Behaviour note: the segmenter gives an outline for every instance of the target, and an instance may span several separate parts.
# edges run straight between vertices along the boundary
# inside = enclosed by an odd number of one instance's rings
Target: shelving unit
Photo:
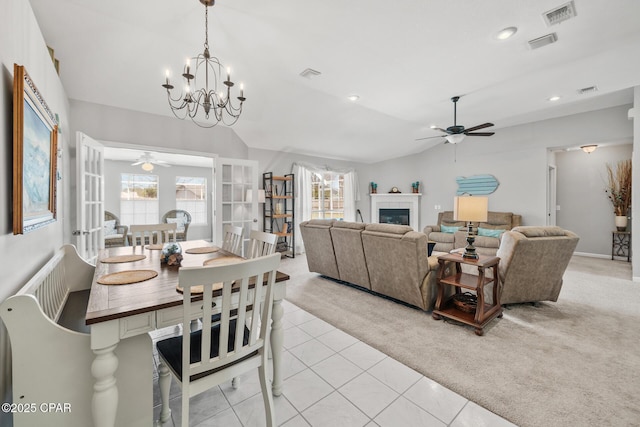
[[[265,202],[263,206],[263,229],[265,232],[272,233],[278,236],[276,250],[289,257],[295,258],[295,215],[294,208],[295,204],[294,187],[294,174],[287,174],[283,176],[276,176],[271,172],[267,172],[263,174],[263,188],[265,191]]]

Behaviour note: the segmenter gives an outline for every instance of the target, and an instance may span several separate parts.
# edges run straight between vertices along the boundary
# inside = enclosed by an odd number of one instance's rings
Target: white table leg
[[[284,310],[282,306],[282,299],[274,299],[272,313],[271,349],[272,353],[273,371],[273,375],[272,392],[274,396],[280,396],[282,393],[282,372],[281,368],[282,360],[283,336],[284,336],[282,318],[283,318]]]
[[[91,369],[92,374],[95,379],[93,399],[92,400],[92,411],[94,426],[99,427],[111,427],[115,426],[118,402],[118,393],[115,375],[118,365],[118,360],[114,352],[117,344],[101,349],[94,349],[93,351],[96,356],[92,364]]]
[[[171,375],[168,369],[164,363],[160,363],[158,371],[159,375],[158,381],[160,390],[162,407],[161,406],[160,421],[163,424],[168,422],[171,416],[171,410],[169,406],[169,397],[171,382]]]

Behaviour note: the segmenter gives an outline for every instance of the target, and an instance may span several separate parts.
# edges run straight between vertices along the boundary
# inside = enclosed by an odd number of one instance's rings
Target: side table
[[[627,262],[630,262],[631,246],[631,232],[627,231],[612,231],[612,247],[611,260],[614,260],[614,255],[617,256],[627,257]]]
[[[498,271],[499,257],[482,255],[476,260],[463,258],[460,253],[450,253],[438,257],[440,271],[437,283],[437,298],[432,317],[437,320],[446,317],[474,327],[476,335],[482,336],[487,323],[496,317],[502,317],[502,308],[500,304],[500,281]],[[475,291],[477,304],[474,312],[467,312],[460,309],[454,304],[454,298],[463,292],[462,289]],[[493,304],[485,304],[484,287],[489,284],[493,284]],[[478,267],[478,276],[462,272],[461,264],[472,265]],[[456,267],[456,274],[445,277],[445,262],[454,262]],[[445,286],[452,286],[456,289],[453,295],[445,299]],[[492,277],[487,277],[485,273],[487,269],[492,269]]]

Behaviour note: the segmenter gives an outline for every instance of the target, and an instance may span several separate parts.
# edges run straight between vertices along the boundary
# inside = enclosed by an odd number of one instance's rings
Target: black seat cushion
[[[182,381],[182,336],[176,336],[157,342],[156,346],[159,353],[179,379]],[[195,363],[200,361],[202,338],[202,330],[191,333],[190,345],[191,351],[190,363]],[[218,357],[218,345],[220,338],[220,324],[211,327],[211,335],[210,358]],[[235,346],[236,318],[230,321],[227,351],[232,352]],[[247,345],[249,338],[249,330],[245,325],[244,330],[243,345]],[[213,371],[202,373],[192,377],[191,380],[203,377],[213,372]],[[256,354],[256,352],[254,352],[240,360],[243,360]]]

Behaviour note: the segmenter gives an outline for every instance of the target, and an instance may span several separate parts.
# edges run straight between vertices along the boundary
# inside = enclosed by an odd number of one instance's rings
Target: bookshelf
[[[276,250],[286,256],[293,258],[295,257],[295,229],[294,225],[295,217],[294,174],[288,174],[281,176],[274,175],[273,172],[267,172],[263,174],[263,188],[265,191],[265,202],[263,206],[263,231],[274,234],[278,237],[276,246]]]

